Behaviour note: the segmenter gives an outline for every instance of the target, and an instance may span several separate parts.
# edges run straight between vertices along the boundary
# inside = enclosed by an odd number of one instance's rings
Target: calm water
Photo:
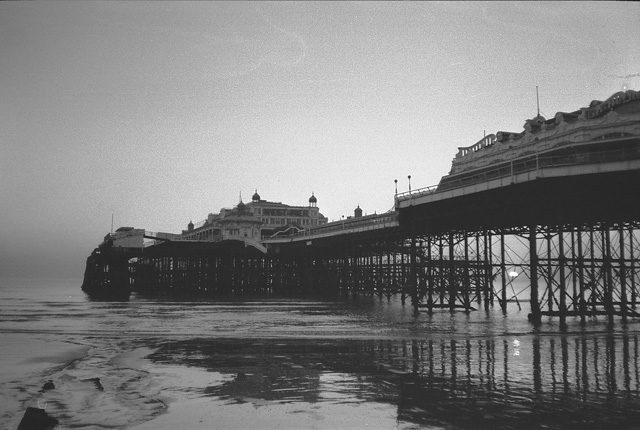
[[[39,406],[60,420],[59,428],[90,429],[115,428],[157,429],[162,428],[404,428],[640,428],[639,323],[609,327],[604,319],[592,319],[584,327],[572,320],[567,331],[559,333],[557,321],[546,321],[538,333],[527,322],[528,309],[518,310],[514,303],[505,319],[497,308],[492,312],[418,314],[394,300],[364,298],[329,301],[261,299],[238,301],[188,302],[134,298],[128,302],[90,302],[80,290],[80,281],[0,280],[0,428],[16,429],[26,406]],[[41,390],[48,379],[55,384],[54,390]]]

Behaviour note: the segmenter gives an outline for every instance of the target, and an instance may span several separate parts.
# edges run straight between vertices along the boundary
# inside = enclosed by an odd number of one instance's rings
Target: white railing
[[[436,185],[396,194],[396,203],[429,194],[452,190],[485,182],[491,180],[512,176],[516,174],[533,171],[537,171],[543,168],[590,164],[620,161],[640,158],[640,148],[629,148],[625,149],[576,152],[557,155],[531,155],[515,159],[501,164],[491,169],[485,169],[475,174],[467,175]]]
[[[471,153],[476,152],[482,149],[493,145],[496,141],[496,135],[491,134],[484,137],[475,144],[468,147],[458,147],[458,153],[456,154],[456,158],[463,157]]]
[[[324,224],[324,225],[305,230],[289,236],[283,237],[274,237],[263,240],[263,243],[291,241],[292,240],[311,239],[315,237],[323,237],[354,232],[374,230],[385,228],[398,227],[398,218],[395,212],[390,213],[354,218],[349,218]]]
[[[438,185],[433,185],[421,188],[410,191],[403,192],[396,194],[396,200],[405,200],[414,197],[437,192]]]

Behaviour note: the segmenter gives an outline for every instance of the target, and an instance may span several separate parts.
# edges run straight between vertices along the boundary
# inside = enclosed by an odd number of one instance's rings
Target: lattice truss
[[[420,237],[416,240],[417,296],[421,304],[429,309],[440,308],[473,310],[484,302],[487,307],[496,299],[491,280],[490,235],[485,232],[451,232],[441,235]]]
[[[487,309],[496,303],[506,312],[507,302],[514,302],[520,309],[522,301],[535,300],[541,315],[567,316],[611,315],[640,316],[635,310],[638,302],[638,286],[640,279],[640,222],[575,226],[543,226],[497,230],[451,232],[440,235],[419,236],[403,246],[410,250],[408,258],[415,253],[415,260],[410,263],[415,269],[415,280],[412,285],[412,277],[410,272],[404,292],[415,293],[414,298],[421,307],[471,310],[483,306]],[[531,295],[531,285],[536,285],[536,295]],[[530,251],[535,243],[535,253]]]
[[[539,286],[539,303],[541,314],[565,316],[578,315],[585,317],[591,315],[601,315],[640,316],[635,310],[637,305],[640,264],[640,232],[638,223],[620,223],[616,224],[600,224],[585,226],[563,226],[552,228],[538,228],[536,239],[536,247],[538,260],[537,271]]]

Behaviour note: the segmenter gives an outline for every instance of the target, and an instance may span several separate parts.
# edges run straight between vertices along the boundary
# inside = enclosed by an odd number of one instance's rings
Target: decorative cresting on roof
[[[581,109],[583,115],[585,119],[591,119],[603,116],[618,106],[627,103],[638,100],[640,100],[640,91],[628,90],[624,91],[618,92],[609,97],[606,101],[602,102],[596,101],[592,101],[589,108],[585,108]]]
[[[563,140],[571,139],[567,137],[575,128],[592,124],[597,127],[608,125],[604,123],[614,122],[619,114],[626,115],[640,112],[640,92],[632,90],[615,93],[605,101],[592,101],[589,106],[570,113],[558,112],[549,120],[539,115],[525,121],[524,130],[518,133],[501,131],[485,136],[473,145],[466,147],[459,147],[452,166],[452,173],[479,166],[480,160],[491,154],[491,158],[499,154],[507,155],[504,151],[531,145],[537,147],[528,149],[532,151],[548,149],[549,145],[553,147],[556,143],[543,144],[542,141],[558,139]]]
[[[467,147],[458,147],[458,153],[456,157],[468,155],[466,154],[470,153],[475,152],[494,144],[496,140],[496,135],[492,134],[486,136],[475,144],[471,146]]]
[[[261,219],[255,216],[249,207],[241,201],[240,201],[237,206],[230,210],[226,211],[224,216],[218,219],[219,223],[223,224],[239,220],[257,223],[261,223]]]

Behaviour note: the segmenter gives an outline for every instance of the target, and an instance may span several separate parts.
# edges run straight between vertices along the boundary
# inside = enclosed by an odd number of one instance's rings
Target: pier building
[[[293,206],[278,202],[273,202],[261,199],[256,189],[251,201],[245,204],[242,200],[233,208],[224,208],[217,214],[210,213],[207,218],[195,225],[190,221],[186,230],[182,231],[181,238],[188,240],[215,241],[246,238],[257,241],[286,232],[288,234],[319,226],[327,223],[328,219],[320,212],[317,203],[317,198],[313,192],[308,201],[308,206]]]
[[[116,232],[106,236],[105,240],[111,239],[113,243],[113,247],[130,248],[143,248],[144,244],[144,239],[145,229],[136,229],[132,227],[121,227],[114,231]]]

